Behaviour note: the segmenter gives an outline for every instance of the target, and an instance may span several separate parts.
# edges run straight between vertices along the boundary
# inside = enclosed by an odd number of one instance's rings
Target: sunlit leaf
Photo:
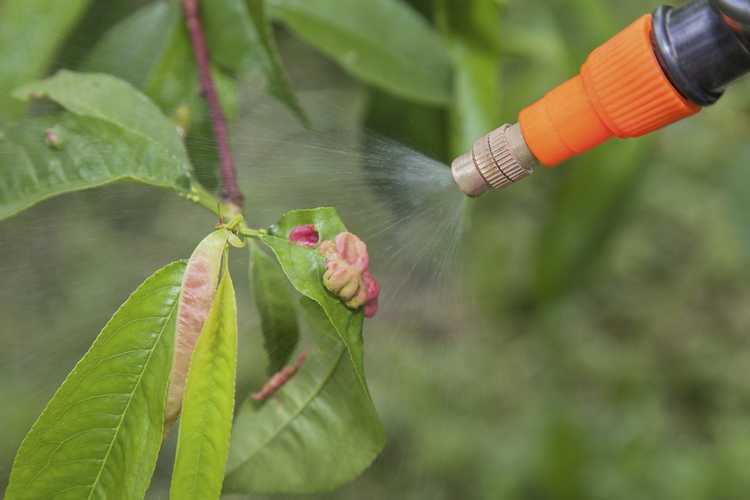
[[[0,6],[0,117],[12,117],[23,110],[23,103],[12,99],[11,92],[20,85],[36,78],[42,77],[50,64],[59,46],[89,5],[92,0],[69,0],[65,1],[33,0],[2,0]]]
[[[174,500],[214,500],[220,497],[232,426],[237,358],[237,315],[234,289],[225,259],[220,282],[208,316],[192,356],[187,381],[180,424],[176,458],[171,485],[170,498]]]
[[[301,307],[303,319],[314,345],[300,371],[271,398],[263,403],[248,401],[242,407],[235,426],[224,488],[230,492],[280,492],[303,493],[330,490],[357,476],[372,462],[384,445],[384,433],[365,383],[363,361],[363,312],[350,310],[326,291],[322,284],[323,263],[316,250],[288,242],[289,232],[298,225],[315,224],[321,239],[331,239],[346,229],[333,208],[294,211],[286,214],[263,240],[273,250],[291,284],[303,295]]]
[[[292,297],[288,285],[287,279],[275,259],[270,257],[258,245],[251,245],[251,268],[250,275],[252,287],[252,292],[260,317],[265,349],[269,357],[268,373],[272,374],[282,369],[288,362],[297,345],[299,338],[299,328]]]
[[[269,0],[272,15],[285,23],[306,41],[330,56],[350,72],[367,82],[404,97],[417,101],[435,104],[449,104],[451,97],[451,61],[446,47],[424,18],[407,5],[397,0]]]
[[[177,304],[185,263],[175,262],[158,271],[144,282],[127,300],[114,315],[53,397],[24,440],[16,457],[5,500],[19,500],[99,498],[133,500],[143,498],[151,478],[162,439],[165,402],[169,370],[171,366]]]

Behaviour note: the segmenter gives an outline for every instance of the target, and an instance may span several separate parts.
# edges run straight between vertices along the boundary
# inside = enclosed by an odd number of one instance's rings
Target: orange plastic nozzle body
[[[591,53],[581,69],[580,74],[556,88],[520,113],[519,120],[523,136],[532,152],[543,166],[553,167],[604,142],[612,137],[626,138],[641,136],[697,113],[701,108],[685,99],[672,85],[658,62],[651,40],[652,22],[651,15],[645,15]]]

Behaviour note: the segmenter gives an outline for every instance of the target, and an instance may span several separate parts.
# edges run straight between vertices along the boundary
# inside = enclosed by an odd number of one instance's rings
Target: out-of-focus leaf
[[[187,155],[174,126],[160,112],[153,103],[126,83],[105,75],[90,75],[62,72],[47,80],[26,86],[18,94],[24,97],[45,95],[67,108],[71,113],[29,119],[3,130],[0,136],[0,219],[8,217],[45,199],[62,193],[94,187],[125,179],[129,179],[172,189],[185,196],[197,197],[196,186],[191,186],[190,167]]]
[[[450,57],[438,34],[434,32],[424,18],[407,5],[395,0],[351,0],[344,2],[337,0],[269,0],[272,15],[285,23],[306,41],[338,61],[344,68],[363,80],[408,99],[433,104],[445,105],[451,101],[452,70]]]
[[[235,294],[227,263],[225,259],[220,283],[191,360],[183,402],[183,409],[180,424],[175,465],[171,485],[170,498],[174,500],[214,500],[220,497],[229,447],[232,425],[237,357],[237,318]]]
[[[539,300],[546,301],[553,300],[575,287],[583,284],[588,273],[602,257],[603,250],[622,222],[628,205],[636,190],[647,166],[646,144],[641,140],[609,144],[589,153],[576,164],[572,164],[553,201],[541,233],[536,259],[536,294]]]
[[[438,25],[450,45],[455,63],[454,90],[451,124],[452,139],[451,143],[453,155],[459,155],[469,150],[478,138],[500,125],[501,94],[500,71],[499,9],[495,3],[489,0],[468,0],[459,4],[445,0],[440,0],[437,4]]]
[[[409,101],[373,87],[370,92],[367,115],[365,124],[367,129],[411,147],[433,158],[446,162],[452,159],[450,150],[447,130],[448,120],[448,113],[445,109]],[[373,137],[368,133],[365,137],[366,147],[372,146],[377,147],[380,141],[380,137]],[[391,184],[394,189],[408,190],[409,186],[405,186],[397,179],[393,179]],[[382,183],[382,176],[376,175],[377,179]],[[379,165],[367,165],[368,167],[379,168]],[[399,120],[394,120],[394,116],[398,116]],[[366,155],[364,161],[370,160]]]
[[[47,0],[2,0],[0,4],[0,45],[2,52],[0,56],[0,118],[6,118],[18,115],[23,109],[23,104],[11,98],[11,92],[20,85],[43,75],[51,63],[57,49],[89,5],[91,0],[70,0],[63,2],[51,2]]]
[[[205,3],[203,12],[208,42],[213,58],[220,67],[232,73],[258,70],[264,74],[268,93],[283,103],[307,125],[308,119],[292,89],[282,63],[265,9],[265,0],[215,0]]]
[[[384,445],[384,433],[370,397],[364,377],[362,328],[364,314],[350,310],[326,291],[322,284],[323,262],[317,251],[288,242],[288,233],[297,225],[314,224],[322,239],[331,239],[345,229],[335,210],[327,208],[289,212],[262,240],[273,250],[287,277],[296,289],[305,296],[302,300],[302,313],[315,345],[302,369],[271,398],[263,404],[249,401],[244,404],[236,423],[225,482],[225,489],[230,492],[279,492],[302,493],[329,490],[353,478],[369,465]]]
[[[99,498],[133,500],[142,499],[150,482],[162,440],[165,400],[173,346],[177,303],[184,266],[184,262],[175,262],[158,271],[144,282],[117,311],[56,393],[24,440],[15,460],[5,500],[68,498]]]
[[[141,8],[107,32],[92,50],[82,66],[83,71],[107,73],[127,81],[147,94],[166,112],[171,114],[181,105],[189,105],[198,92],[198,80],[192,50],[187,35],[179,2],[154,2]]]
[[[287,364],[299,341],[299,328],[293,301],[286,278],[275,259],[271,258],[258,245],[251,245],[250,251],[251,265],[251,277],[252,291],[260,317],[265,349],[269,357],[268,374],[273,374],[279,371]]]

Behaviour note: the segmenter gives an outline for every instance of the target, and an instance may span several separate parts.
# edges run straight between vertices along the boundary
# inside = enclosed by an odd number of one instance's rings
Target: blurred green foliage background
[[[613,142],[554,171],[544,171],[512,189],[471,202],[457,270],[446,280],[426,279],[397,292],[398,306],[367,326],[367,362],[370,386],[390,438],[385,452],[361,478],[323,499],[452,499],[584,500],[593,499],[725,500],[750,497],[750,382],[746,376],[750,363],[750,229],[750,85],[746,81],[732,88],[719,104],[696,117],[642,140]],[[4,485],[16,447],[43,406],[115,308],[144,277],[176,255],[186,256],[215,221],[200,209],[152,189],[125,185],[53,199],[0,225],[0,369],[0,486]],[[322,128],[348,132],[370,131],[390,137],[447,164],[481,134],[516,117],[519,110],[574,73],[589,51],[657,3],[641,0],[403,0],[435,27],[454,66],[449,103],[436,103],[400,96],[314,49],[283,22],[276,29],[283,60],[307,114]],[[320,201],[293,179],[274,180],[277,158],[261,148],[260,132],[285,137],[294,119],[288,113],[259,111],[265,104],[252,77],[240,84],[232,125],[243,182],[251,196],[248,220],[273,221],[276,207],[337,202],[336,189],[320,189]],[[97,38],[145,2],[96,0],[74,29],[51,66],[76,67]],[[241,392],[259,386],[265,364],[249,292],[238,276],[242,339]],[[167,498],[170,450],[160,464],[151,499]],[[336,157],[330,157],[330,172],[318,157],[315,174],[335,188]],[[374,257],[386,276],[391,256],[385,252]],[[406,48],[414,32],[391,33]],[[193,149],[211,165],[211,146]],[[363,136],[355,134],[348,148],[359,150]],[[341,16],[357,1],[340,0]],[[343,219],[358,220],[344,209]]]

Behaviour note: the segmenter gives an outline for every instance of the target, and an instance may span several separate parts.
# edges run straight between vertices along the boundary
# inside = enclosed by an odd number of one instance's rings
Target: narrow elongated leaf
[[[266,15],[265,0],[214,0],[205,3],[203,13],[208,42],[215,60],[219,66],[235,74],[244,71],[260,70],[266,79],[267,92],[282,102],[306,124],[308,119],[291,88],[278,51],[270,22]]]
[[[94,343],[55,394],[24,440],[15,459],[5,500],[74,499],[98,498],[132,500],[143,498],[153,472],[162,439],[165,402],[168,378],[171,363],[177,305],[181,281],[185,266],[184,262],[175,262],[158,271],[144,282],[117,311],[101,332]]]
[[[172,479],[170,496],[171,500],[214,500],[220,497],[229,447],[233,413],[237,354],[237,319],[234,289],[225,259],[221,279],[210,312],[192,356],[183,403],[183,412],[180,423],[176,460]]]
[[[23,109],[23,104],[11,98],[11,92],[21,84],[43,76],[61,43],[90,4],[92,0],[69,0],[62,2],[51,2],[47,0],[1,0],[0,5],[0,46],[3,50],[0,54],[0,117],[8,118],[19,114]]]
[[[269,357],[268,373],[273,374],[282,369],[288,362],[297,345],[299,338],[299,328],[293,301],[286,278],[275,259],[271,258],[258,245],[251,245],[251,277],[252,291],[260,317],[265,349]]]
[[[363,313],[350,310],[326,291],[322,284],[323,264],[317,250],[290,243],[287,238],[293,227],[314,223],[321,239],[332,239],[346,229],[333,208],[288,212],[263,240],[273,251],[292,285],[303,295],[301,306],[302,315],[315,346],[300,371],[271,398],[262,404],[250,400],[244,404],[237,419],[225,481],[225,489],[231,492],[279,492],[302,493],[328,490],[354,478],[372,462],[384,445],[384,432],[372,402],[364,377],[363,356]]]
[[[361,386],[351,357],[328,318],[318,304],[306,298],[302,298],[302,313],[315,344],[301,370],[273,398],[262,405],[249,400],[241,407],[234,429],[225,485],[226,492],[259,493],[307,493],[331,490],[356,477],[372,462],[384,445],[383,429],[369,395]],[[361,329],[362,316],[358,314],[350,317],[354,327]]]
[[[419,14],[403,2],[396,0],[269,0],[272,15],[285,23],[306,41],[338,61],[344,68],[365,81],[401,96],[417,101],[435,104],[448,104],[451,99],[451,61],[446,48],[439,37]]]
[[[217,289],[222,261],[225,256],[229,232],[225,229],[220,229],[211,233],[200,242],[189,259],[182,286],[182,292],[179,303],[174,355],[167,400],[166,423],[168,427],[176,420],[180,413],[190,361],[194,350],[212,306]]]

